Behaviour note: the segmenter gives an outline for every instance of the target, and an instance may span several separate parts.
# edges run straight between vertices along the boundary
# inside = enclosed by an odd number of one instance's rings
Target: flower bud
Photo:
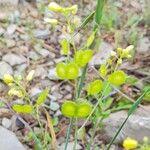
[[[48,7],[51,11],[58,12],[62,12],[63,10],[63,8],[55,2],[51,2],[48,6]]]
[[[117,53],[120,54],[122,53],[123,49],[121,48],[117,48]]]
[[[44,18],[44,20],[45,22],[53,25],[57,25],[58,24],[58,20],[56,19]]]
[[[122,65],[122,59],[118,59],[117,63],[120,65],[121,63]]]
[[[129,52],[133,50],[134,48],[134,46],[133,45],[129,45],[125,50]]]
[[[118,54],[114,51],[111,51],[111,56],[116,56]]]
[[[31,70],[27,76],[26,79],[27,81],[31,81],[33,78],[35,71],[36,70]]]
[[[144,144],[145,143],[148,143],[149,140],[148,137],[145,136],[143,139]]]
[[[76,14],[78,10],[78,5],[72,5],[74,6],[70,7],[72,14]]]
[[[7,84],[12,83],[14,79],[13,76],[12,76],[9,74],[5,74],[3,78],[3,81]]]

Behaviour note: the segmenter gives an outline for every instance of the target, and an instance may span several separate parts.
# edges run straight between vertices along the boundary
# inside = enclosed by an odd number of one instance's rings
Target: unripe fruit
[[[125,83],[127,75],[126,77],[126,75],[123,71],[119,70],[116,71],[109,75],[108,80],[111,84],[118,86],[119,86]]]
[[[66,69],[67,71],[67,79],[76,79],[78,77],[79,73],[79,69],[77,65],[73,63],[69,64],[68,64]]]
[[[60,64],[57,64],[56,69],[57,76],[61,79],[65,79],[67,74],[66,71],[66,64],[62,63],[58,63]]]
[[[62,114],[67,117],[72,118],[84,118],[86,117],[91,113],[92,109],[92,105],[90,103],[86,102],[79,102],[76,104],[75,102],[71,101],[65,101],[62,106],[61,109]]]
[[[85,118],[86,117],[91,113],[92,109],[92,105],[90,103],[84,102],[79,104],[78,103],[77,108],[76,117],[79,118]]]
[[[82,51],[84,50],[80,50],[76,52],[74,58],[75,62],[80,66],[83,67],[89,62],[93,55],[93,51],[92,50],[88,50]]]
[[[93,95],[97,94],[102,91],[103,86],[103,82],[100,80],[96,80],[92,82],[88,85],[87,90],[87,91],[89,95]]]
[[[62,106],[61,109],[62,114],[67,117],[75,117],[76,113],[76,110],[77,106],[74,102],[70,101],[65,101]]]

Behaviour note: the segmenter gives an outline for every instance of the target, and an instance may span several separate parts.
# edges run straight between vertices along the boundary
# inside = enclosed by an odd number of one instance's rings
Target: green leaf
[[[144,87],[143,91],[149,90],[145,95],[144,98],[145,101],[150,102],[150,89],[150,85],[148,85]]]
[[[94,28],[98,28],[97,27],[100,23],[102,17],[104,4],[105,0],[97,0],[97,4],[95,17],[96,27]]]
[[[111,93],[112,89],[112,88],[109,82],[105,81],[103,85],[103,92],[102,93],[103,97],[105,97],[109,95]]]
[[[18,113],[32,113],[33,111],[33,107],[29,105],[22,105],[17,104],[13,105],[13,110],[17,112]]]
[[[126,84],[135,85],[138,81],[138,79],[134,76],[128,76],[126,80]]]
[[[96,32],[95,31],[93,32],[92,33],[87,40],[86,46],[89,47],[91,46],[95,38],[95,34]]]
[[[41,93],[40,94],[38,98],[36,103],[39,105],[41,105],[43,102],[44,104],[44,102],[46,99],[48,95],[49,91],[50,90],[46,89]]]

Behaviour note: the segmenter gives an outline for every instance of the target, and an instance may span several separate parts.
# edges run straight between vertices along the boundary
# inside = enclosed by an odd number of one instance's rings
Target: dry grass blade
[[[48,125],[52,139],[52,148],[53,150],[57,150],[57,142],[55,132],[53,126],[51,117],[47,111],[48,110],[44,109],[46,116]]]

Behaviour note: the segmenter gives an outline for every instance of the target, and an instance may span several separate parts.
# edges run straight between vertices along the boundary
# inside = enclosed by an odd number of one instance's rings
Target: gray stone
[[[35,87],[31,89],[30,94],[31,97],[34,97],[38,95],[43,91],[37,87]]]
[[[135,139],[139,141],[142,141],[143,139],[143,137],[148,136],[146,137],[150,138],[150,116],[149,114],[150,106],[146,106],[144,111],[142,108],[138,108],[136,112],[130,116],[124,127],[123,127],[121,131],[117,137],[115,142],[118,143],[123,142],[121,141],[127,137],[130,137]],[[121,111],[113,113],[105,120],[105,125],[106,125],[104,129],[105,135],[106,138],[107,136],[107,140],[111,140],[112,139],[127,116],[127,111]]]
[[[16,44],[17,43],[13,40],[11,39],[7,39],[5,40],[7,48],[11,48],[15,46]]]
[[[28,65],[26,64],[20,64],[22,65],[18,65],[16,68],[16,75],[22,74],[24,72]]]
[[[50,105],[50,109],[53,111],[57,111],[59,108],[60,107],[58,103],[54,102],[51,101]]]
[[[8,129],[9,128],[10,128],[12,123],[10,119],[6,118],[3,118],[2,121],[2,126]]]
[[[3,61],[0,61],[0,79],[2,79],[5,74],[11,74],[12,75],[13,74],[13,70],[11,66],[7,63]]]
[[[41,49],[37,51],[42,57],[46,57],[50,55],[50,52],[46,49]]]
[[[36,52],[32,51],[31,50],[28,54],[28,57],[31,59],[36,61],[36,60],[40,59],[40,57]]]
[[[25,150],[24,146],[19,142],[21,141],[19,141],[14,133],[0,126],[0,149],[3,150],[13,150],[11,149],[18,150]]]
[[[41,77],[43,79],[47,76],[47,72],[46,69],[45,69],[42,67],[37,67],[35,70],[34,78],[35,77]]]
[[[147,37],[143,37],[145,38],[140,39],[138,45],[138,49],[137,47],[138,52],[144,53],[149,52],[150,54],[150,39]]]
[[[33,31],[34,36],[39,39],[45,39],[49,38],[50,34],[50,31],[48,29],[44,30],[41,30],[37,29]]]
[[[111,55],[111,51],[113,50],[112,46],[108,43],[106,42],[102,42],[100,46],[99,51],[94,55],[89,64],[89,65],[94,66],[92,65],[97,65],[104,64],[106,61],[110,56]]]
[[[7,62],[12,66],[18,65],[22,64],[26,62],[26,58],[24,56],[11,53],[7,53],[9,54],[4,55],[2,59],[3,59],[3,61]]]
[[[12,24],[10,25],[9,25],[7,29],[7,33],[8,35],[12,35],[16,30],[17,26],[16,24]]]
[[[49,70],[48,77],[50,80],[58,80],[57,73],[56,75],[56,70],[57,69],[53,68]]]

